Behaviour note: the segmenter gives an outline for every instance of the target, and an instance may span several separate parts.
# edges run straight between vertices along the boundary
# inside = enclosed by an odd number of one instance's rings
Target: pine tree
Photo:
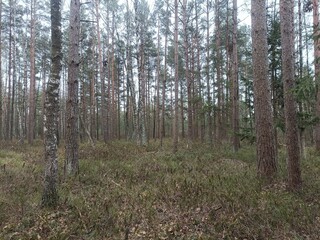
[[[275,146],[272,113],[271,100],[270,85],[268,79],[268,55],[266,14],[266,0],[251,0],[252,28],[252,44],[253,48],[252,52],[253,64],[254,92],[255,122],[257,147],[258,169],[258,176],[264,178],[271,179],[277,171]]]

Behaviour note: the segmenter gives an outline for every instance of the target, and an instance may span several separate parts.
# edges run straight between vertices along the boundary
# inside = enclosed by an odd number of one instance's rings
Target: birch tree
[[[59,100],[60,78],[60,73],[62,68],[61,63],[62,56],[61,51],[61,8],[61,0],[51,0],[50,4],[51,8],[51,61],[52,59],[51,67],[51,72],[47,87],[45,104],[44,123],[45,129],[44,133],[45,157],[45,166],[44,189],[42,197],[42,206],[47,207],[53,207],[57,206],[59,197],[57,192],[58,170],[57,141],[57,135],[59,111]]]

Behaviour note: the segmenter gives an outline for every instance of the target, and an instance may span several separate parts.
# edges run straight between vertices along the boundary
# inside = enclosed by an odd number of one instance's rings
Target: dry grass
[[[73,179],[61,180],[59,184],[60,204],[56,210],[41,209],[39,206],[42,188],[43,165],[42,160],[42,145],[31,147],[25,145],[2,146],[0,153],[0,239],[317,239],[320,234],[320,179],[319,157],[309,150],[308,159],[303,162],[304,189],[298,193],[287,192],[285,186],[284,156],[280,155],[279,176],[273,185],[265,186],[256,179],[254,151],[252,147],[245,147],[236,155],[225,146],[216,149],[195,143],[192,149],[182,146],[176,155],[172,155],[169,141],[161,151],[157,143],[153,143],[147,148],[140,148],[131,143],[119,141],[107,144],[99,144],[94,148],[88,145],[82,145],[80,152],[80,175]],[[62,170],[63,149],[60,153],[60,169]]]

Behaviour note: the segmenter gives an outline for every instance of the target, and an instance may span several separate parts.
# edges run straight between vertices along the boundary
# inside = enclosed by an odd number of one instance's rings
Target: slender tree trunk
[[[41,101],[41,109],[40,126],[40,133],[41,139],[44,139],[44,131],[43,133],[44,124],[43,119],[44,109],[46,94],[45,96],[46,89],[46,85],[47,65],[46,60],[47,62],[46,56],[43,56],[42,59],[42,68],[43,74],[42,78]]]
[[[110,69],[111,75],[111,99],[109,100],[111,105],[110,106],[110,120],[109,125],[111,126],[110,131],[110,135],[111,139],[115,139],[116,135],[117,123],[116,104],[116,86],[115,65],[115,60],[114,41],[115,22],[114,19],[114,11],[112,11],[112,20],[111,43],[111,57],[110,55],[111,61]]]
[[[161,126],[160,125],[160,50],[161,46],[160,29],[160,23],[159,14],[158,16],[158,22],[157,41],[157,68],[156,77],[157,81],[156,86],[156,98],[155,117],[154,127],[155,131],[154,134],[154,138],[157,139],[160,137]]]
[[[6,114],[5,133],[5,137],[6,141],[11,139],[10,132],[11,127],[10,125],[11,113],[12,115],[11,108],[11,93],[12,89],[11,85],[12,81],[12,53],[13,43],[12,45],[13,37],[13,30],[12,30],[14,26],[13,19],[13,0],[10,0],[9,3],[9,29],[9,46],[8,67],[8,83],[7,90],[8,88],[7,95],[7,99]]]
[[[35,36],[35,30],[36,0],[31,0],[31,10],[30,39],[30,82],[29,101],[29,105],[28,126],[28,142],[29,144],[33,144],[34,137],[35,135],[35,113],[36,109],[35,100],[35,92],[36,88],[35,83]]]
[[[78,125],[79,117],[78,95],[79,81],[79,66],[80,62],[79,53],[79,45],[80,23],[80,0],[71,0],[70,7],[70,16],[69,39],[69,45],[68,68],[68,96],[66,104],[66,151],[65,170],[65,174],[70,175],[74,175],[78,173],[79,169],[79,159],[78,155],[79,149],[79,123]]]
[[[215,0],[215,22],[216,30],[215,28],[216,40],[216,69],[217,97],[217,109],[218,107],[217,116],[217,142],[220,143],[224,138],[224,125],[222,121],[223,121],[223,97],[224,99],[223,86],[221,72],[221,43],[220,22],[220,16],[219,18],[220,10],[219,12],[220,5],[218,0]]]
[[[189,49],[188,38],[187,17],[187,0],[183,0],[183,23],[184,43],[184,48],[185,68],[185,76],[187,84],[187,127],[188,141],[188,145],[192,145],[191,144],[193,140],[193,125],[192,118],[193,120],[192,107],[192,94],[191,89],[192,85],[190,76],[189,71]]]
[[[299,67],[298,71],[299,81],[302,81],[303,75],[303,50],[302,39],[303,41],[302,34],[302,5],[301,0],[298,0],[298,30],[299,34],[298,53],[298,57]],[[299,129],[299,134],[300,150],[300,154],[302,158],[305,158],[305,150],[304,152],[305,145],[304,130],[301,126]],[[301,100],[299,103],[299,112],[302,113],[303,111],[303,105]]]
[[[99,0],[95,0],[95,8],[96,20],[97,26],[96,26],[98,45],[99,67],[99,73],[101,85],[101,127],[103,135],[103,139],[105,143],[108,141],[108,130],[107,126],[108,124],[106,102],[106,93],[105,78],[103,62],[102,50],[101,43],[100,22],[99,4]]]
[[[184,140],[185,137],[185,133],[184,120],[184,96],[183,87],[183,83],[182,81],[178,81],[180,82],[180,93],[179,91],[180,97],[180,113],[181,129],[181,136]]]
[[[210,76],[210,2],[211,1],[207,0],[206,4],[207,6],[206,18],[207,24],[207,28],[206,45],[207,43],[206,50],[206,65],[207,63],[206,70],[207,90],[207,103],[208,107],[207,112],[208,132],[208,139],[210,144],[212,144],[213,140],[212,137],[213,132],[212,117],[212,100],[211,95]]]
[[[16,9],[14,6],[13,23],[13,27],[14,25],[13,32],[13,36],[12,41],[13,45],[12,50],[12,93],[11,98],[10,113],[11,111],[10,118],[10,140],[12,140],[14,136],[14,123],[16,111],[15,111],[16,91],[16,80],[17,76],[16,71],[17,62],[16,64],[17,54],[17,50],[16,43],[17,45],[16,30]]]
[[[178,135],[179,131],[178,120],[178,112],[179,108],[178,104],[179,104],[178,100],[179,94],[179,85],[178,66],[178,0],[175,0],[175,6],[174,4],[175,10],[175,21],[174,40],[174,53],[175,73],[175,80],[174,84],[175,88],[175,94],[174,109],[174,113],[173,132],[173,152],[176,153],[178,149]]]
[[[146,87],[145,70],[145,66],[144,45],[144,37],[142,31],[140,37],[142,38],[140,43],[139,50],[139,57],[138,55],[139,60],[138,63],[139,67],[138,71],[139,85],[139,97],[138,110],[139,118],[138,133],[139,139],[138,137],[139,145],[144,146],[148,145],[147,144],[146,127]]]
[[[164,70],[162,84],[162,100],[161,107],[162,105],[161,114],[160,125],[161,129],[160,138],[160,145],[162,148],[163,144],[163,139],[165,136],[165,109],[166,91],[166,86],[167,68],[167,47],[168,41],[167,37],[169,29],[169,27],[167,24],[166,29],[165,37],[164,56]],[[167,5],[167,11],[165,12],[168,12],[168,2]]]
[[[300,156],[298,132],[298,128],[296,110],[296,102],[293,95],[293,90],[295,85],[294,72],[294,9],[294,0],[280,0],[280,20],[281,34],[282,56],[282,71],[284,90],[284,106],[285,114],[286,136],[286,140],[288,159],[287,158],[288,174],[288,186],[292,191],[300,188],[302,182],[301,178],[300,163]]]
[[[259,177],[266,178],[267,180],[271,180],[277,171],[275,146],[272,113],[271,100],[270,85],[268,81],[268,60],[266,14],[266,0],[251,0],[252,28],[253,58],[254,91],[255,122],[257,145],[257,151],[258,165],[257,169]]]
[[[136,34],[138,46],[138,53],[137,57],[138,61],[138,71],[139,89],[138,112],[138,137],[137,141],[139,145],[143,146],[147,146],[146,119],[146,92],[147,88],[146,84],[145,61],[145,35],[146,27],[143,16],[139,13],[141,9],[141,3],[137,1],[134,1],[135,13],[136,30]]]
[[[240,123],[239,116],[239,93],[238,72],[238,58],[237,37],[237,28],[238,24],[237,11],[238,13],[237,4],[237,0],[233,0],[233,38],[232,42],[233,48],[233,55],[232,76],[232,102],[233,112],[232,116],[233,136],[233,147],[235,152],[239,151],[240,146],[239,131],[239,121]]]
[[[95,144],[96,140],[97,140],[96,121],[96,104],[95,87],[96,83],[95,79],[96,76],[94,72],[95,72],[95,69],[90,69],[89,75],[90,81],[90,129],[90,134],[94,144]],[[92,59],[94,59],[95,54],[96,50],[93,45],[92,40],[90,42],[90,46],[93,48],[92,53]],[[93,66],[95,65],[92,60],[91,64],[91,68],[95,68]]]
[[[44,187],[44,191],[42,197],[42,206],[49,207],[56,207],[58,203],[57,180],[58,182],[58,167],[57,144],[57,134],[59,111],[59,91],[60,83],[61,61],[62,57],[61,50],[61,13],[60,9],[61,5],[61,0],[51,0],[51,40],[52,44],[51,49],[51,57],[52,61],[50,78],[47,87],[45,106],[45,130],[44,134],[45,138],[44,145],[45,143],[45,160],[46,164],[45,168]]]
[[[196,71],[197,89],[196,89],[198,101],[197,102],[197,116],[200,128],[199,127],[200,135],[200,140],[203,144],[204,141],[205,133],[205,114],[203,110],[203,96],[202,92],[201,73],[201,68],[200,57],[201,53],[200,48],[200,38],[201,38],[199,30],[199,20],[198,22],[199,16],[199,6],[196,0],[195,3],[195,16],[196,24],[195,39],[195,43],[197,54],[196,59],[197,57]]]

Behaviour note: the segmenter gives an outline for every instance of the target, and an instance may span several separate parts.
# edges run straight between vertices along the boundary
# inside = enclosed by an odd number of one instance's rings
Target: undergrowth
[[[182,142],[176,155],[171,153],[171,142],[165,142],[163,147],[159,149],[159,142],[151,142],[148,147],[138,147],[133,143],[119,141],[106,144],[99,143],[94,147],[84,144],[80,148],[80,175],[67,179],[62,175],[63,159],[63,148],[59,149],[60,169],[59,184],[60,204],[56,210],[41,209],[40,205],[43,176],[43,148],[41,144],[31,147],[24,145],[1,146],[0,155],[0,239],[317,239],[320,234],[320,157],[311,149],[307,149],[307,158],[302,161],[303,189],[299,192],[293,193],[286,190],[285,180],[286,176],[284,151],[280,150],[278,162],[279,175],[271,185],[265,185],[256,178],[255,146],[245,146],[237,153],[233,153],[228,146],[212,147],[202,144],[195,144],[191,147]]]

